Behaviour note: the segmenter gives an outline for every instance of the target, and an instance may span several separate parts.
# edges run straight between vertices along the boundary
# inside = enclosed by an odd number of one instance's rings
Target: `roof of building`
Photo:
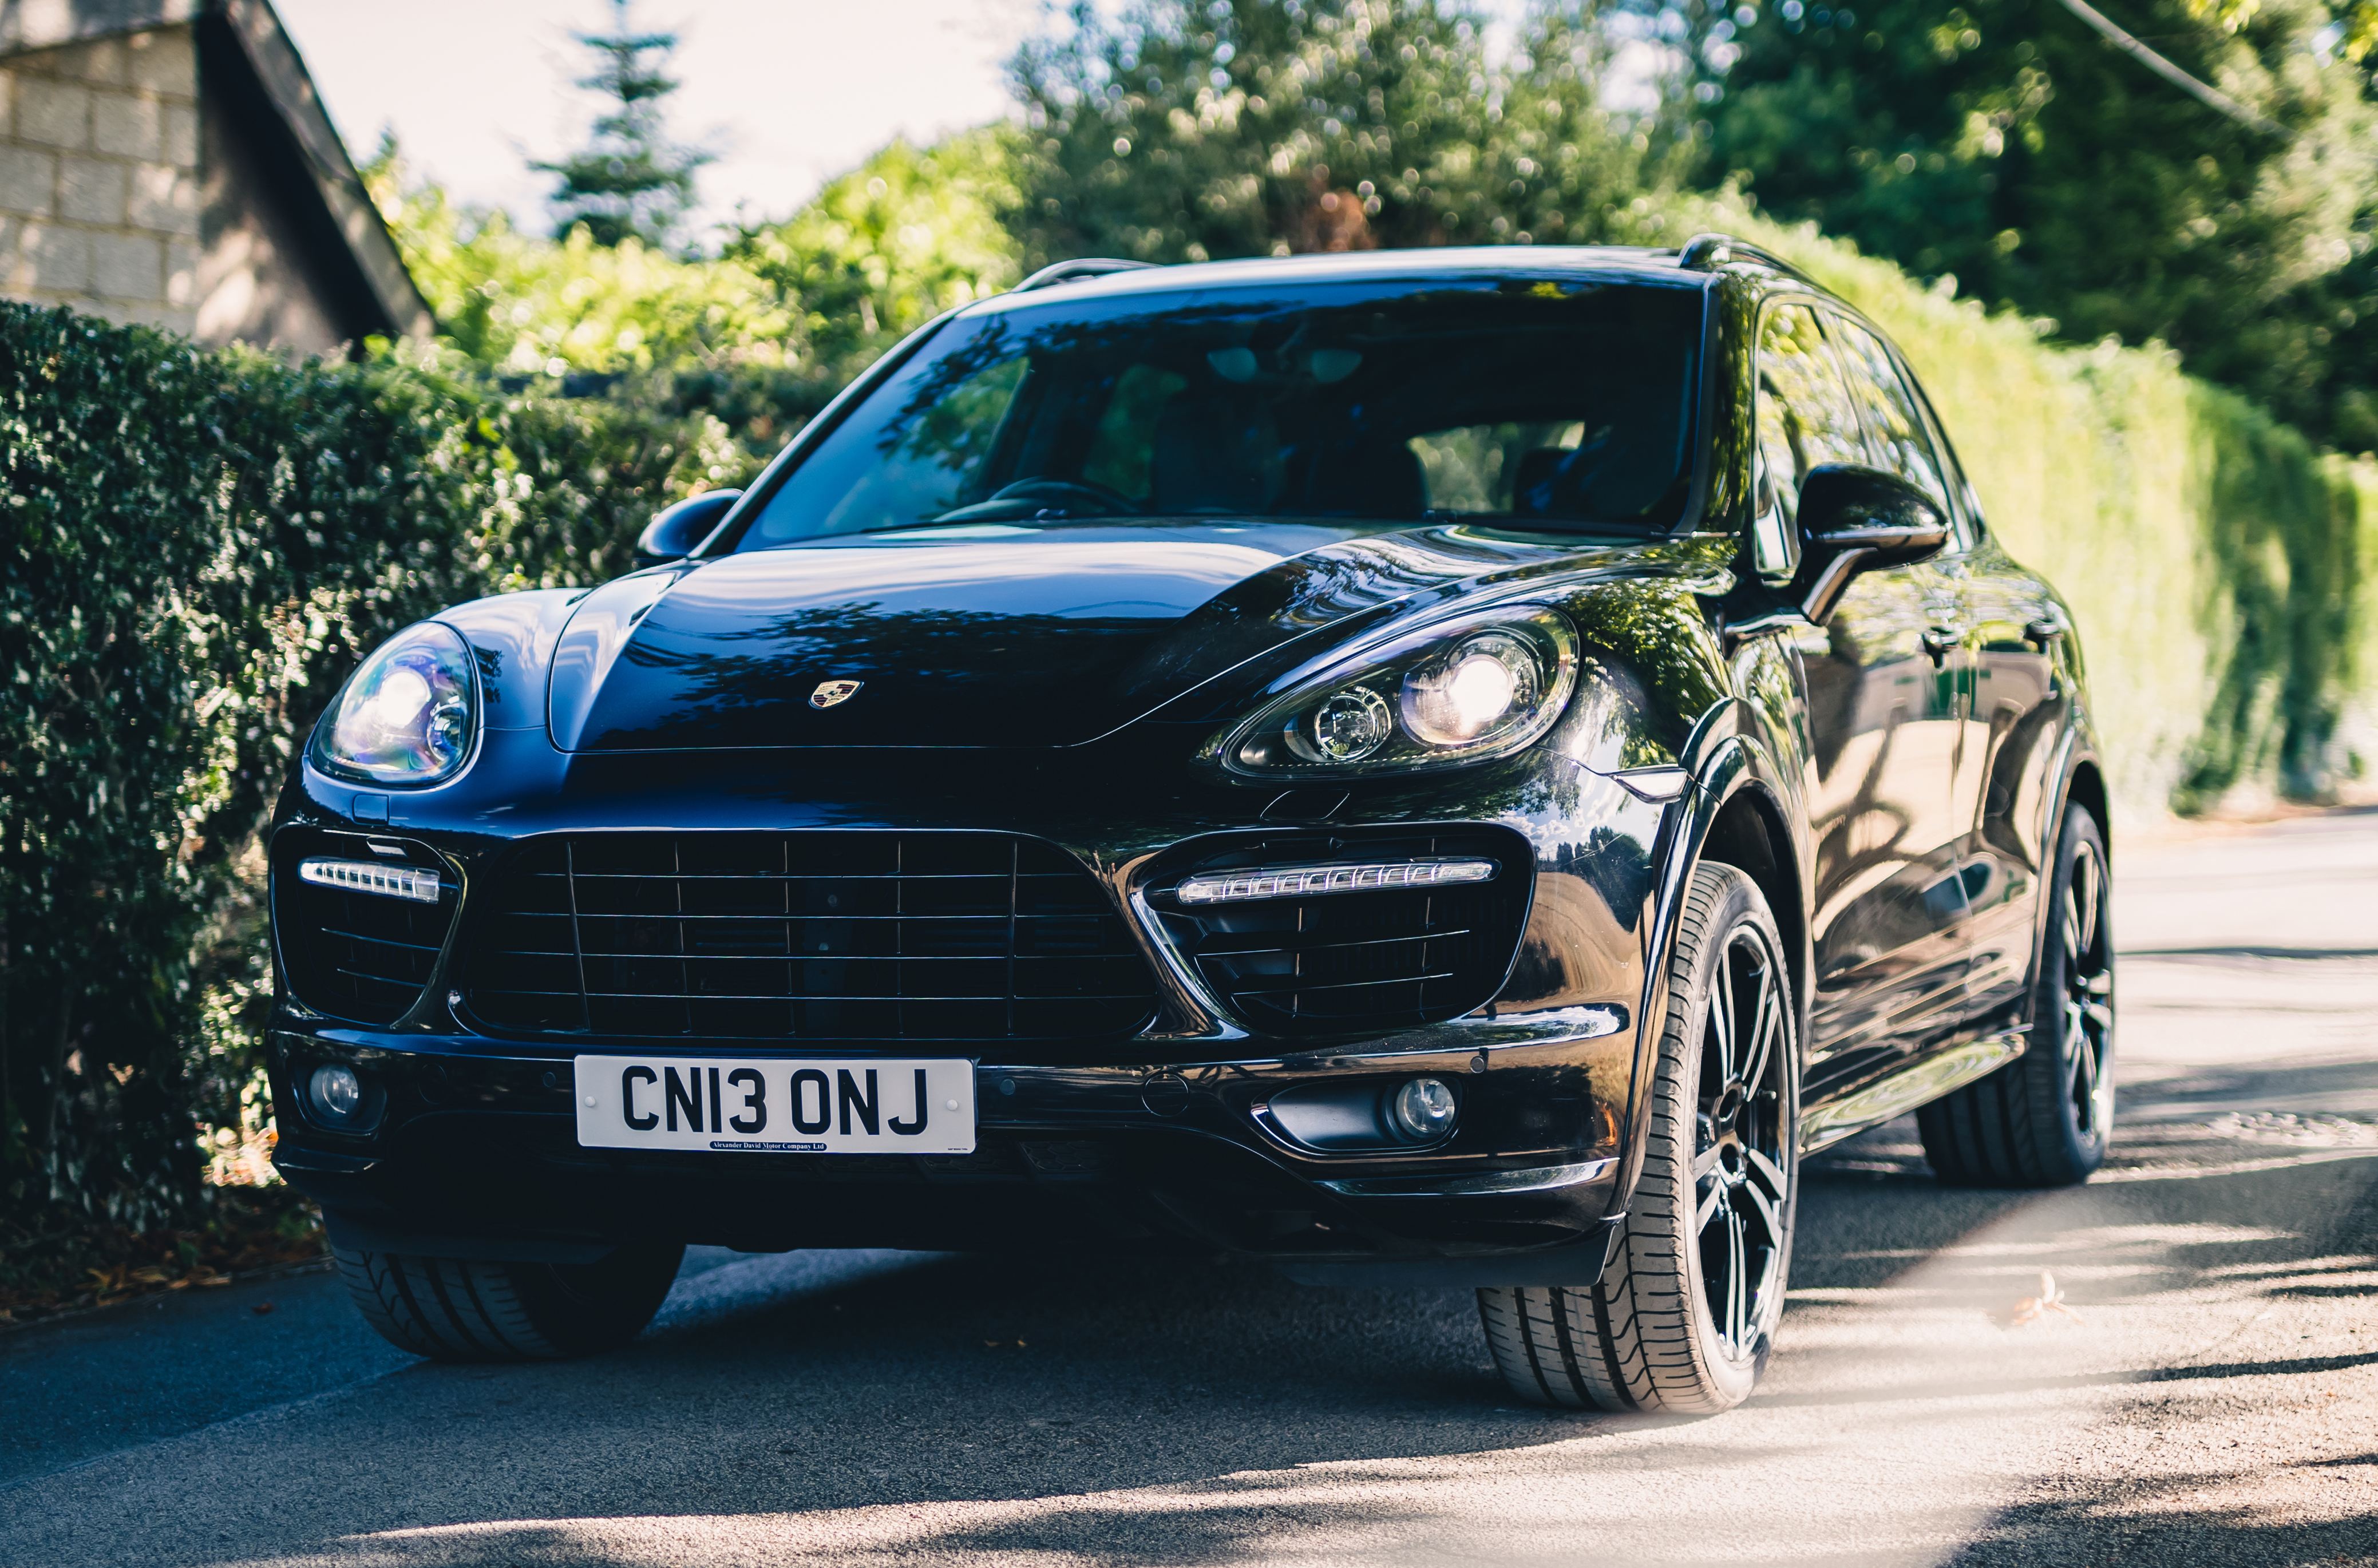
[[[390,335],[425,335],[434,329],[434,318],[371,200],[294,45],[268,0],[0,0],[0,58],[120,34],[187,25],[209,35],[208,60],[226,67],[235,78],[226,84],[241,97],[263,104],[284,137],[330,227],[343,243],[365,292],[377,305]]]

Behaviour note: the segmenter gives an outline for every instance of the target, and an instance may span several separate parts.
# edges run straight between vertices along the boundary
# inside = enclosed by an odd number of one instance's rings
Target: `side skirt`
[[[1805,1111],[1799,1131],[1802,1154],[1813,1153],[1940,1097],[2002,1067],[2024,1054],[2028,1040],[2025,1032],[2009,1031],[1969,1042],[1926,1059],[1833,1103]]]

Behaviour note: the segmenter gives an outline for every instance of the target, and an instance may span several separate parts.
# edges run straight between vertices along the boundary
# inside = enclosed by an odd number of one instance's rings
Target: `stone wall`
[[[189,333],[197,327],[200,223],[198,72],[191,29],[184,24],[0,58],[0,293]]]

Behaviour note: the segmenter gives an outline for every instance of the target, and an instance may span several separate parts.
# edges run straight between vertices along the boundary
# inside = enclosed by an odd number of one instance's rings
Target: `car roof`
[[[1169,293],[1192,289],[1363,280],[1506,276],[1539,278],[1567,273],[1631,274],[1669,286],[1708,287],[1723,274],[1682,265],[1683,252],[1649,246],[1504,245],[1410,248],[1234,259],[1159,266],[1114,262],[1063,264],[1025,281],[1024,285],[979,304],[974,311],[1031,302],[1035,295],[1062,289],[1066,300]]]

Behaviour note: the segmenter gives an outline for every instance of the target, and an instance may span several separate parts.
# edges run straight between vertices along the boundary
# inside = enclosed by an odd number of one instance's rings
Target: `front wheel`
[[[1512,1392],[1530,1402],[1578,1408],[1716,1414],[1741,1403],[1764,1370],[1785,1295],[1796,1193],[1797,1005],[1776,923],[1757,886],[1735,868],[1710,864],[1697,869],[1687,892],[1670,971],[1670,999],[1659,1051],[1643,1167],[1610,1263],[1591,1287],[1494,1287],[1479,1291],[1482,1317],[1495,1361]]]
[[[2006,1187],[2052,1187],[2082,1182],[2100,1166],[2107,1152],[2113,1112],[2114,952],[2110,930],[2110,881],[2104,836],[2095,819],[2080,806],[2068,808],[2048,891],[2048,912],[2038,952],[2033,1022],[2024,1054],[1988,1076],[1917,1111],[1922,1144],[1937,1177],[1948,1183]]]
[[[684,1251],[681,1244],[638,1243],[625,1246],[597,1263],[580,1265],[446,1259],[369,1251],[340,1245],[334,1232],[331,1246],[337,1267],[356,1306],[372,1327],[391,1343],[416,1355],[445,1361],[514,1361],[566,1359],[616,1348],[640,1334],[657,1311],[675,1279]]]

